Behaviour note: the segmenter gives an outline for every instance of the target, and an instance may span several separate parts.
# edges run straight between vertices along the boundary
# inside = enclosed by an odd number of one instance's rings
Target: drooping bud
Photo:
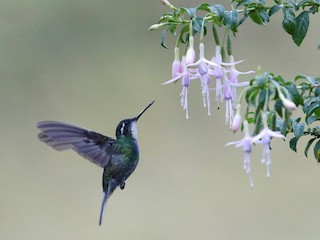
[[[242,123],[242,119],[240,113],[240,104],[237,104],[237,111],[232,123],[231,128],[230,128],[233,133],[237,132],[240,128]]]
[[[278,92],[280,100],[281,100],[284,107],[290,110],[296,110],[297,107],[295,103],[291,101],[284,97],[284,96],[280,89],[278,89]]]
[[[166,6],[169,6],[170,8],[171,5],[169,1],[167,0],[161,0],[162,4]]]
[[[296,110],[297,107],[295,103],[285,98],[285,99],[282,100],[282,103],[287,109],[292,110]]]
[[[148,31],[156,30],[157,29],[167,24],[168,23],[161,23],[157,24],[154,24],[149,27]]]

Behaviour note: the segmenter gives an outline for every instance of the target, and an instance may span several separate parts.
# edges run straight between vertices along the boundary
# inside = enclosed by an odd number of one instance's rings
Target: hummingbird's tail
[[[106,192],[104,192],[102,203],[101,208],[99,222],[99,226],[101,226],[103,219],[105,211],[108,198],[108,193]]]

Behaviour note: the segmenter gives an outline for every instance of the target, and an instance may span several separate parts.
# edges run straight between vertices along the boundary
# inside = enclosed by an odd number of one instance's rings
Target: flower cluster
[[[215,56],[214,56],[209,60],[205,58],[204,43],[200,40],[199,49],[199,57],[196,61],[196,55],[194,47],[194,39],[192,35],[189,36],[189,46],[184,56],[180,59],[178,46],[174,49],[175,57],[172,66],[172,78],[162,84],[166,85],[171,83],[175,83],[180,80],[182,84],[181,99],[181,105],[186,112],[186,118],[189,119],[188,104],[188,89],[190,86],[191,81],[196,79],[200,80],[203,100],[203,106],[207,108],[209,117],[211,114],[211,107],[210,92],[215,92],[215,99],[217,103],[225,101],[226,103],[226,108],[225,123],[229,123],[231,128],[234,117],[234,113],[237,106],[237,88],[243,86],[247,86],[250,82],[239,82],[237,77],[241,74],[247,74],[252,73],[255,71],[242,72],[238,71],[235,66],[243,61],[239,61],[235,62],[232,54],[229,58],[230,62],[222,62],[221,50],[219,45],[216,46]],[[216,86],[210,86],[213,81]]]
[[[238,141],[232,142],[227,143],[226,146],[230,145],[234,145],[237,147],[243,147],[244,155],[244,169],[248,175],[250,180],[250,185],[253,186],[253,179],[251,173],[251,160],[250,156],[252,149],[253,144],[263,144],[263,155],[260,163],[267,165],[267,177],[270,177],[270,166],[271,162],[270,153],[270,143],[272,138],[280,138],[284,139],[286,137],[279,132],[273,131],[268,127],[267,120],[267,116],[264,112],[263,117],[263,128],[260,133],[253,137],[250,134],[247,120],[244,120],[244,138]]]

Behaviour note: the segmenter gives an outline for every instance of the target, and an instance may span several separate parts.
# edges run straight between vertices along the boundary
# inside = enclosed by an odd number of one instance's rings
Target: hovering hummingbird
[[[117,187],[124,189],[126,180],[136,168],[139,160],[139,150],[137,140],[137,122],[141,115],[155,102],[153,101],[142,111],[135,117],[123,120],[119,123],[116,129],[116,139],[111,138],[95,132],[67,123],[55,121],[43,121],[38,123],[37,126],[41,131],[38,135],[39,139],[53,148],[59,151],[71,149],[90,161],[103,168],[102,185],[104,194],[102,202],[99,221],[99,225],[101,226],[107,202],[107,201]]]

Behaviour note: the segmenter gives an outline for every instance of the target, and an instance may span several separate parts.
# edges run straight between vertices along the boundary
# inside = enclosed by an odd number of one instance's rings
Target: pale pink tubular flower
[[[244,163],[243,167],[249,177],[250,182],[250,186],[252,187],[254,186],[251,171],[251,160],[250,155],[252,150],[253,138],[250,136],[248,123],[245,119],[243,123],[244,127],[244,134],[245,134],[244,138],[238,141],[232,142],[227,143],[225,146],[234,145],[237,147],[242,147],[244,152]]]
[[[211,62],[213,62],[217,65],[216,66],[215,65],[211,74],[215,79],[216,83],[215,91],[216,93],[216,102],[221,102],[223,101],[223,97],[222,88],[223,90],[222,83],[223,74],[224,70],[222,66],[221,67],[222,62],[222,58],[220,50],[220,46],[217,45],[216,48],[216,54],[213,58],[212,56]]]
[[[239,83],[238,80],[238,76],[244,74],[248,74],[256,72],[254,71],[241,72],[239,71],[235,68],[235,65],[243,61],[243,60],[238,61],[236,62],[235,63],[234,58],[231,54],[230,59],[230,68],[228,71],[229,73],[228,78],[232,87],[232,94],[234,99],[237,99],[237,87],[247,86],[249,85],[249,81],[247,81]],[[235,101],[234,103],[234,108],[235,106]]]
[[[224,75],[223,93],[224,99],[226,103],[225,123],[225,124],[230,123],[230,128],[233,121],[234,115],[233,116],[234,111],[233,102],[233,98],[231,86],[229,80]]]
[[[261,161],[262,164],[266,164],[267,168],[267,177],[270,177],[270,166],[271,162],[270,153],[270,146],[271,138],[280,138],[284,139],[286,137],[279,132],[272,131],[268,126],[266,113],[263,113],[262,119],[263,123],[263,128],[260,133],[253,137],[253,142],[260,144],[263,144],[263,153]]]
[[[187,120],[189,118],[188,109],[188,88],[190,84],[190,80],[195,78],[193,75],[186,66],[186,62],[185,57],[186,59],[185,55],[182,59],[181,63],[182,67],[182,71],[181,73],[177,72],[175,72],[176,77],[174,77],[171,79],[163,83],[162,85],[166,85],[172,83],[174,83],[181,79],[182,81],[182,90],[180,94],[181,98],[180,103],[182,104],[181,105],[186,112],[186,116]]]
[[[179,48],[177,47],[175,47],[175,58],[172,64],[172,78],[175,78],[176,77],[183,72],[183,68],[182,64],[179,59]]]
[[[186,65],[193,64],[195,61],[195,55],[194,44],[194,40],[193,36],[190,36],[189,39],[189,47],[186,54]]]
[[[208,67],[212,67],[216,66],[216,64],[206,59],[204,55],[204,46],[203,42],[200,42],[199,47],[199,60],[194,63],[188,64],[187,67],[193,72],[193,76],[199,78],[201,82],[201,84],[203,100],[204,107],[208,107],[208,113],[209,117],[211,114],[210,105],[210,91],[209,87],[210,81],[210,71],[213,71]],[[195,69],[191,68],[193,67],[198,67]]]

